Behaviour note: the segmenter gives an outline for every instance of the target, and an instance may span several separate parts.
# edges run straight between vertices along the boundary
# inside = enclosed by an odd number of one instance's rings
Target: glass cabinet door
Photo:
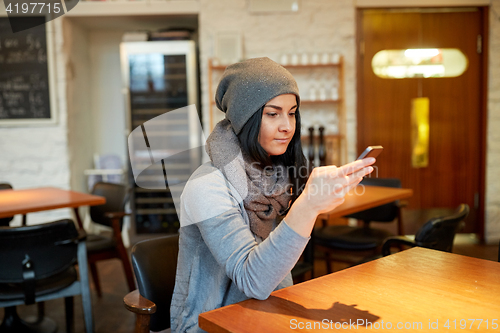
[[[196,154],[194,159],[191,151],[190,132],[192,119],[187,112],[176,112],[176,110],[186,107],[197,97],[197,92],[188,89],[197,78],[189,75],[194,70],[188,60],[189,54],[166,54],[162,52],[144,52],[144,47],[138,47],[138,51],[127,54],[130,122],[133,140],[144,140],[146,144],[130,151],[132,166],[141,168],[140,181],[131,174],[131,183],[133,187],[132,207],[137,234],[150,233],[176,233],[180,225],[175,206],[183,187],[179,185],[186,182],[194,165],[199,165],[199,154]],[[155,44],[159,42],[139,43],[142,44]],[[168,51],[168,42],[164,42]],[[161,160],[153,157],[161,156]]]

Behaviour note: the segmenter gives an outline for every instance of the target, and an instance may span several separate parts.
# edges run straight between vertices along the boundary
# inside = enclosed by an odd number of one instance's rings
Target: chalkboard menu
[[[0,17],[0,125],[13,124],[53,122],[54,115],[51,111],[47,46],[46,24],[40,24],[30,29],[12,33],[8,17]],[[45,17],[28,17],[10,18],[20,20],[38,20],[45,23]]]

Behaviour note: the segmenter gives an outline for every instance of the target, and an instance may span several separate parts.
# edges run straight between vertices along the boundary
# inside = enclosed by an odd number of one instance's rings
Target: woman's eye
[[[267,113],[267,115],[272,117],[276,116],[276,113]]]
[[[289,116],[295,116],[295,112],[291,112],[293,113],[289,113]]]

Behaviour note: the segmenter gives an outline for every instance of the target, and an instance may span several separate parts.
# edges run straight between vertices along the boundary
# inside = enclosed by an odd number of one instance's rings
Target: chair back
[[[0,226],[9,226],[10,221],[12,221],[13,217],[12,215],[12,217],[0,218]],[[8,183],[0,183],[0,190],[12,189],[13,187]]]
[[[100,155],[96,154],[94,156],[94,168],[92,173],[88,175],[88,181],[87,185],[89,189],[92,189],[97,182],[103,182],[116,183],[118,184],[123,182],[123,164],[120,156],[113,154],[104,154]],[[110,174],[106,173],[111,169],[116,170],[120,170],[121,173]]]
[[[34,279],[38,280],[55,275],[66,270],[77,261],[78,232],[73,221],[68,219],[53,222],[29,226],[15,227],[0,227],[0,254],[0,283],[22,283],[25,279],[23,273],[27,260],[32,261],[29,265],[34,272]]]
[[[106,202],[104,205],[90,206],[90,215],[93,222],[103,225],[107,226],[111,226],[111,220],[105,216],[106,213],[115,212],[124,212],[124,207],[126,202],[127,190],[125,186],[120,184],[109,183],[103,182],[98,182],[93,186],[92,194],[102,196],[106,198]],[[120,228],[122,225],[120,223]]]
[[[157,308],[156,313],[151,316],[150,326],[150,330],[155,332],[170,328],[170,305],[175,283],[176,270],[177,266],[177,259],[179,247],[179,236],[176,234],[154,239],[142,241],[136,244],[133,248],[131,254],[132,260],[132,264],[137,281],[139,292],[142,296],[150,300],[156,304]]]
[[[345,216],[349,218],[353,218],[367,222],[373,221],[376,222],[391,222],[398,217],[399,212],[399,208],[396,200],[395,202],[390,203]],[[401,181],[396,178],[365,178],[359,183],[363,185],[374,186],[380,186],[384,187],[401,188]]]
[[[463,221],[467,216],[469,212],[469,206],[466,204],[461,204],[451,216],[441,217],[434,218],[425,223],[417,232],[415,236],[415,243],[419,246],[442,251],[452,252],[454,238],[456,233],[462,229],[465,223]]]

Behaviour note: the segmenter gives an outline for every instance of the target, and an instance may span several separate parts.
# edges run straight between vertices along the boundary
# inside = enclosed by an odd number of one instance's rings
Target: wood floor
[[[123,296],[128,292],[125,279],[121,265],[118,260],[109,260],[98,263],[98,267],[101,278],[101,283],[103,291],[103,297],[99,299],[93,288],[92,291],[92,299],[95,328],[95,333],[131,333],[134,331],[135,317],[123,307]],[[453,253],[475,257],[488,260],[497,261],[498,251],[498,246],[494,245],[481,245],[473,236],[466,234],[459,234],[456,239]],[[64,303],[62,299],[46,302],[46,315],[55,320],[59,326],[59,332],[65,332],[64,309]],[[76,333],[84,333],[83,314],[80,297],[75,297],[75,315]],[[18,306],[18,312],[22,318],[36,314],[36,306]],[[325,273],[326,269],[325,263],[318,259],[315,264],[315,275],[319,276]],[[334,266],[334,270],[340,270],[343,266]],[[0,313],[0,318],[3,318],[3,309]]]

